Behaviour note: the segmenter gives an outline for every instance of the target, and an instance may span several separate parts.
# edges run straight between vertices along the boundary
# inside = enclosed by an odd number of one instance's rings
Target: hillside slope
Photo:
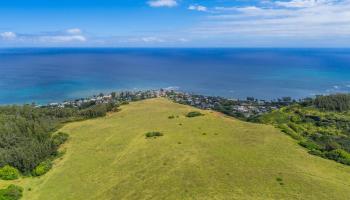
[[[65,147],[67,152],[49,173],[40,178],[28,178],[14,182],[25,188],[24,200],[39,200],[48,199],[52,200],[141,199],[347,199],[350,195],[350,167],[310,155],[290,138],[271,126],[247,123],[232,119],[211,111],[201,111],[205,116],[190,118],[185,117],[186,113],[197,109],[187,106],[176,104],[164,99],[153,99],[124,105],[121,111],[102,118],[68,124],[62,130],[71,136]],[[155,139],[145,139],[145,133],[149,131],[160,131],[165,135]],[[169,120],[170,115],[179,116]],[[5,182],[0,182],[1,187]]]

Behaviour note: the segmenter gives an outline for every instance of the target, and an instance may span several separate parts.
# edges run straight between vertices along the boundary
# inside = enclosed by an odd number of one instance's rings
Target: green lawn
[[[61,160],[57,160],[53,169],[43,177],[37,178],[27,178],[11,182],[0,181],[1,188],[12,182],[24,187],[24,200],[71,200],[168,199],[265,199],[350,199],[350,167],[335,162],[310,155],[292,139],[271,126],[247,123],[233,119],[211,111],[200,111],[204,116],[189,118],[185,114],[198,109],[182,105],[176,104],[164,99],[153,99],[124,105],[121,111],[102,118],[68,124],[61,131],[71,134],[70,139],[65,145],[66,153]],[[154,138],[146,138],[144,134],[151,131],[159,131],[165,135]],[[169,119],[172,115],[177,117]]]

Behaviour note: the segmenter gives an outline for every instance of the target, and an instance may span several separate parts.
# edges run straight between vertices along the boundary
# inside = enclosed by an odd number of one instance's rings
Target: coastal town
[[[175,91],[166,91],[164,96],[177,103],[179,103],[192,106],[200,109],[213,110],[223,113],[227,115],[236,117],[242,119],[246,120],[250,118],[255,117],[279,108],[283,106],[289,105],[294,102],[290,97],[286,97],[273,101],[259,100],[252,97],[248,97],[244,100],[234,99],[230,99],[222,97],[216,96],[207,96],[194,94]]]
[[[218,111],[228,115],[243,119],[249,119],[277,109],[283,106],[289,105],[295,101],[288,97],[283,97],[283,98],[271,101],[263,100],[259,100],[252,97],[248,97],[244,100],[236,99],[231,99],[215,96],[207,96],[174,90],[160,89],[158,90],[134,91],[113,92],[108,94],[101,93],[98,95],[94,95],[87,98],[81,98],[73,100],[65,101],[61,103],[50,103],[43,107],[57,107],[61,108],[72,107],[84,108],[93,105],[100,104],[115,103],[118,105],[140,100],[160,97],[167,98],[177,103],[188,105],[201,109]]]

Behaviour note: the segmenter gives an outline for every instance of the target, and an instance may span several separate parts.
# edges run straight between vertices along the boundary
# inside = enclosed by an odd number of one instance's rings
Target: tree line
[[[314,101],[314,105],[318,108],[323,110],[332,111],[339,111],[337,112],[349,111],[350,109],[350,94],[331,94],[333,95],[321,96],[317,96]]]
[[[61,127],[63,123],[71,121],[86,119],[105,116],[107,112],[111,111],[117,107],[114,103],[109,103],[107,104],[94,104],[81,108],[71,107],[73,108],[43,107],[35,107],[31,105],[15,106],[4,106],[0,107],[0,168],[8,165],[16,168],[25,174],[29,174],[41,163],[47,159],[57,154],[59,146],[67,139],[65,134],[55,133],[56,130]]]

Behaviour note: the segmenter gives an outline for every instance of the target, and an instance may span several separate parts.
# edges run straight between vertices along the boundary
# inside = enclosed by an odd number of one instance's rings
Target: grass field
[[[310,155],[292,139],[271,126],[247,123],[233,119],[211,111],[200,111],[206,115],[192,118],[184,117],[188,112],[198,110],[192,107],[176,104],[164,99],[153,99],[124,105],[121,111],[102,118],[68,124],[60,130],[70,134],[70,139],[65,145],[66,153],[61,160],[57,160],[53,169],[43,177],[37,178],[26,178],[13,182],[25,188],[24,200],[66,200],[167,199],[274,199],[350,199],[350,167],[339,164],[335,162]],[[158,131],[165,135],[154,139],[146,139],[145,132]],[[0,187],[5,186],[12,182],[0,181]],[[169,119],[172,114],[175,118]]]

